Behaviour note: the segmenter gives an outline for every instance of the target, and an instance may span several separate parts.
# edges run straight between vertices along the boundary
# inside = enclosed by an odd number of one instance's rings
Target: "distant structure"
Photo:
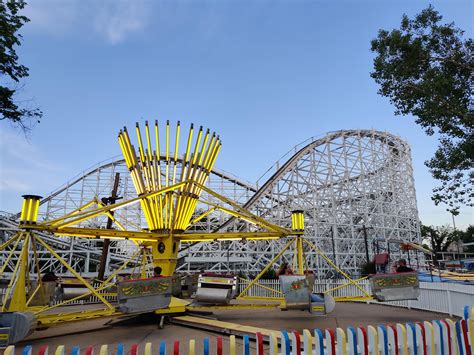
[[[420,232],[410,148],[408,144],[400,138],[388,133],[371,130],[343,130],[330,133],[318,139],[312,139],[297,146],[270,169],[261,180],[267,180],[244,205],[266,219],[282,226],[290,225],[290,211],[297,209],[305,212],[305,236],[311,240],[338,266],[355,277],[360,271],[360,266],[376,253],[389,251],[396,258],[401,256],[400,242],[421,242]],[[216,264],[206,264],[216,270],[225,271],[227,266],[232,270],[254,273],[262,269],[268,260],[282,249],[282,241],[276,240],[251,244],[233,243],[227,246],[202,244],[191,247],[184,268],[193,269],[197,263],[213,260]],[[318,276],[323,278],[336,276],[323,258],[310,252],[307,256],[308,268],[316,271]],[[240,222],[229,220],[218,228],[228,229],[249,228]],[[411,263],[423,263],[423,256],[412,252]],[[290,250],[287,254],[288,261],[292,260],[293,254]],[[237,259],[238,255],[244,258],[240,264]]]
[[[264,184],[253,184],[218,169],[213,169],[206,184],[214,190],[270,221],[283,226],[291,226],[291,210],[303,210],[305,217],[305,235],[336,265],[352,276],[358,276],[362,264],[379,252],[389,252],[397,259],[401,254],[399,242],[421,242],[410,149],[409,145],[400,138],[388,133],[371,130],[342,130],[317,138],[313,138],[297,146],[266,172],[260,180]],[[240,272],[256,274],[282,249],[282,240],[265,241],[231,241],[182,245],[177,271],[209,270],[220,272]],[[72,211],[95,197],[108,199],[113,189],[115,178],[119,174],[117,196],[126,199],[134,197],[136,193],[124,161],[120,158],[106,161],[74,178],[41,201],[40,218],[51,219]],[[43,235],[59,254],[85,275],[96,275],[101,257],[100,241],[92,239],[64,239]],[[252,230],[252,225],[242,220],[233,219],[217,211],[211,211],[194,227],[201,231]],[[113,269],[122,263],[136,246],[130,242],[111,241],[106,269]],[[120,216],[126,229],[135,230],[146,227],[139,203],[120,210]],[[306,256],[308,269],[314,270],[319,278],[338,277],[321,256],[309,251]],[[0,214],[1,239],[5,240],[16,230],[16,215]],[[42,269],[63,273],[62,266],[44,253]],[[96,227],[106,227],[108,219],[101,217],[91,222]],[[412,253],[411,263],[423,263],[422,256]],[[290,263],[294,255],[291,249],[284,256]],[[196,211],[201,213],[209,208],[198,204]],[[203,194],[202,198],[213,199]],[[0,252],[0,261],[4,256]]]

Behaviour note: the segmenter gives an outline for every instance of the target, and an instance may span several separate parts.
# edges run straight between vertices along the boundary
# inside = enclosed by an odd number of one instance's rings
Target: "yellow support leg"
[[[270,262],[257,276],[253,281],[249,283],[245,289],[241,292],[237,298],[243,297],[248,290],[259,280],[272,265],[276,262],[291,245],[294,241],[294,239],[290,239],[285,246]]]
[[[26,310],[26,284],[25,286],[26,278],[26,274],[28,271],[28,254],[30,237],[30,233],[26,233],[19,259],[14,269],[13,274],[2,302],[2,312],[8,311],[10,312]],[[11,292],[12,294],[11,300],[8,304],[8,299]]]
[[[64,266],[86,287],[88,288],[91,293],[95,296],[99,298],[99,300],[111,310],[115,308],[99,293],[78,273],[63,259],[46,243],[42,239],[37,236],[34,236],[35,240],[39,242],[45,248]]]
[[[358,288],[364,294],[368,297],[372,298],[372,296],[364,289],[359,285],[349,276],[345,273],[338,267],[328,258],[314,245],[312,243],[305,239],[303,239],[306,244],[308,245],[329,264],[340,273],[352,284]]]

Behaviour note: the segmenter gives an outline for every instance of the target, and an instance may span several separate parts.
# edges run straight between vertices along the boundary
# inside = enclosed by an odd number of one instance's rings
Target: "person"
[[[398,266],[396,270],[396,272],[400,272],[398,273],[405,272],[413,272],[414,270],[406,265],[406,260],[404,259],[400,259],[398,262]]]
[[[161,277],[162,269],[160,266],[155,266],[153,270],[154,270],[154,277]]]
[[[276,274],[277,278],[278,277],[282,275],[293,275],[293,272],[290,266],[287,262],[284,262],[280,267]]]
[[[55,301],[61,297],[62,292],[58,284],[62,280],[57,276],[56,276],[54,272],[50,271],[45,273],[41,278],[42,286],[39,291],[35,296],[36,299],[32,300],[32,305],[52,305]]]
[[[48,272],[44,274],[41,281],[44,282],[57,282],[59,278],[56,276],[54,272]]]

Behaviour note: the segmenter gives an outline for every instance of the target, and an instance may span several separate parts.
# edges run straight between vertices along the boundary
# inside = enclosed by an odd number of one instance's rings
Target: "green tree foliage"
[[[427,226],[421,225],[421,232],[424,244],[427,248],[436,253],[446,252],[451,245],[458,242],[465,243],[470,243],[474,242],[474,225],[470,225],[464,230],[454,230],[448,226],[435,227],[433,226]],[[474,247],[464,247],[462,252],[474,252]]]
[[[472,182],[474,178],[474,114],[469,105],[471,93],[470,85],[474,66],[474,46],[472,38],[463,39],[464,32],[452,23],[441,24],[442,17],[431,5],[413,18],[403,15],[400,28],[390,31],[380,30],[377,37],[371,43],[371,49],[376,55],[374,62],[374,70],[371,75],[380,86],[379,94],[388,98],[395,107],[395,115],[414,115],[416,123],[420,125],[428,135],[439,134],[439,145],[434,157],[425,163],[435,179],[439,180],[441,185],[433,190],[432,198],[435,204],[444,203],[448,205],[448,211],[457,214],[460,205],[473,206],[474,194]]]
[[[431,226],[427,226],[421,225],[421,232],[423,240],[428,248],[435,253],[446,252],[452,243],[458,240],[458,237],[455,231],[453,231],[450,227],[446,226],[437,227]]]
[[[474,243],[474,225],[469,225],[465,231],[461,231],[460,238],[461,239],[463,243]],[[474,246],[467,246],[469,247],[465,247],[464,250],[466,252],[474,252]]]
[[[29,20],[26,16],[19,15],[19,11],[25,7],[26,3],[20,0],[8,0],[0,2],[0,71],[1,75],[0,92],[0,120],[6,120],[18,125],[25,131],[31,127],[32,122],[38,122],[42,116],[42,112],[37,108],[33,108],[25,106],[26,101],[20,101],[16,99],[18,93],[21,88],[19,84],[21,79],[29,76],[27,67],[18,63],[18,56],[14,47],[21,45],[22,36],[16,32]]]

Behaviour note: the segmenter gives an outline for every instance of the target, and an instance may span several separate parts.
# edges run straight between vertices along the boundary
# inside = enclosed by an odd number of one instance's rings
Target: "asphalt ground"
[[[202,353],[203,338],[209,338],[211,345],[211,349],[215,349],[216,338],[222,334],[213,331],[197,329],[166,322],[162,330],[159,326],[159,317],[149,314],[144,314],[139,316],[124,318],[104,318],[64,324],[34,333],[16,346],[22,348],[27,345],[32,345],[36,354],[41,345],[48,345],[50,352],[54,351],[58,345],[64,345],[68,353],[75,346],[79,346],[83,349],[92,344],[97,352],[102,344],[109,344],[109,350],[115,350],[117,342],[124,344],[128,353],[131,344],[138,343],[141,354],[146,343],[152,342],[154,351],[158,350],[161,341],[166,341],[168,352],[171,351],[173,342],[179,340],[182,353],[187,353],[189,339],[196,339],[196,353]],[[444,314],[394,307],[361,303],[338,303],[335,310],[331,314],[324,316],[313,316],[307,312],[295,310],[291,311],[282,311],[278,309],[240,309],[216,310],[207,316],[223,321],[275,330],[308,330],[342,327],[401,323],[448,318]],[[228,346],[228,337],[223,335],[224,354]],[[241,349],[241,338],[237,337],[238,350]]]

